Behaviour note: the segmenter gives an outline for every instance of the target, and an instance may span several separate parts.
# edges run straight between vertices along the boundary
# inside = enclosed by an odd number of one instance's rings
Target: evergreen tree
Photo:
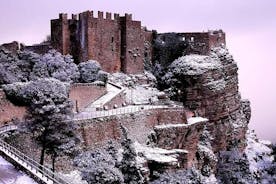
[[[55,79],[38,79],[40,80],[24,83],[16,83],[3,86],[8,97],[16,103],[27,105],[29,109],[29,115],[27,119],[26,126],[29,131],[32,132],[35,139],[42,149],[41,152],[40,164],[43,165],[46,152],[50,154],[53,160],[52,164],[54,169],[55,160],[58,155],[67,151],[74,146],[77,140],[74,131],[74,123],[69,119],[72,119],[72,104],[68,97],[68,85]]]
[[[124,126],[120,125],[122,131],[122,135],[123,139],[121,143],[121,144],[123,148],[123,156],[122,160],[120,164],[120,168],[124,176],[124,179],[125,183],[130,184],[140,184],[145,183],[142,173],[140,169],[137,164],[136,157],[137,159],[137,154],[133,146],[133,144],[132,140],[128,137],[128,133],[126,128]]]

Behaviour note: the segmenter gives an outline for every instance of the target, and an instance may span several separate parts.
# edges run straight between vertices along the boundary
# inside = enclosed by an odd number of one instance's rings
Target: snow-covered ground
[[[145,74],[129,75],[121,73],[115,73],[109,76],[109,81],[120,85],[124,87],[125,88],[126,98],[126,102],[130,104],[148,104],[154,102],[158,100],[157,97],[160,93],[160,91],[156,88],[155,87],[156,83],[156,79],[151,73],[147,72],[143,73]]]
[[[156,88],[141,86],[135,86],[134,88],[130,88],[126,89],[126,101],[131,104],[135,104],[139,105],[142,104],[147,104],[152,103],[158,101],[157,97],[160,93],[160,91]]]
[[[117,87],[116,86],[109,83],[108,82],[106,86],[107,92],[107,93],[89,105],[85,110],[86,112],[95,111],[96,109],[97,108],[102,107],[104,107],[102,106],[111,100],[124,90],[123,88]]]
[[[251,172],[257,175],[260,175],[257,173],[266,169],[266,168],[270,166],[274,159],[272,154],[271,143],[270,141],[265,141],[259,140],[254,132],[249,130],[247,134],[247,146],[245,152],[249,161],[250,166],[249,164],[250,170]]]
[[[36,182],[25,174],[20,171],[16,170],[14,166],[1,157],[0,158],[0,184],[37,184]]]

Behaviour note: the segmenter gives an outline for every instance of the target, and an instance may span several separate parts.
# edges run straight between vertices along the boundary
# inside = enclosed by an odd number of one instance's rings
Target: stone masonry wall
[[[73,101],[74,105],[74,111],[76,112],[80,112],[91,103],[102,96],[107,93],[105,86],[99,86],[92,84],[78,83],[74,83],[76,84],[72,84],[70,88],[69,98]]]
[[[106,88],[103,86],[98,86],[91,84],[84,84],[78,83],[80,84],[72,84],[70,89],[69,98],[73,101],[74,105],[74,109],[75,113],[78,109],[80,111],[88,105],[106,93]],[[27,114],[27,107],[23,106],[17,106],[12,103],[7,99],[5,94],[3,90],[0,90],[0,126],[2,126],[9,122],[13,120],[23,120],[24,118]]]
[[[116,107],[114,106],[119,107],[124,107],[122,106],[127,105],[126,100],[126,95],[125,91],[121,91],[120,93],[108,102],[105,104],[102,105],[108,107],[108,109],[112,109]]]
[[[26,114],[26,107],[14,106],[16,105],[12,104],[9,100],[8,101],[5,94],[3,90],[0,90],[0,126],[4,126],[7,122],[8,123],[13,120],[22,120]]]
[[[90,59],[97,60],[101,65],[104,70],[110,72],[119,72],[121,68],[120,55],[121,37],[120,26],[118,18],[114,19],[111,19],[111,14],[106,12],[106,17],[105,19],[102,12],[98,12],[98,16],[96,19],[93,15],[93,11],[88,11],[80,14],[79,18],[79,22],[75,22],[78,26],[77,34],[76,36],[80,43],[80,52],[84,53],[73,53],[79,56],[79,61],[86,61]]]
[[[132,16],[129,14],[120,17],[119,14],[114,14],[113,18],[111,13],[106,13],[105,18],[103,12],[98,11],[98,17],[94,17],[93,11],[87,11],[76,15],[72,15],[72,19],[68,19],[66,14],[60,14],[59,19],[51,20],[51,41],[52,46],[63,54],[72,54],[76,62],[83,62],[91,59],[96,60],[99,62],[104,70],[111,73],[121,71],[125,73],[142,73],[144,70],[144,57],[145,47],[144,42],[149,40],[151,33],[150,31],[142,31],[141,22],[132,20]]]
[[[141,26],[141,22],[139,21],[133,21],[132,19],[132,15],[127,14],[123,17],[121,17],[122,33],[121,31],[122,37],[122,43],[121,47],[122,53],[122,68],[121,70],[125,73],[129,74],[142,73],[144,70],[144,60],[143,62],[144,54],[144,37]]]
[[[113,140],[116,144],[120,143],[121,133],[120,126],[120,122],[128,129],[130,137],[134,140],[142,143],[146,143],[147,137],[153,129],[154,126],[162,124],[173,124],[186,123],[185,113],[182,108],[172,108],[170,109],[158,109],[143,111],[134,114],[130,114],[93,119],[89,120],[77,121],[79,135],[82,142],[77,149],[92,150],[90,149],[101,148],[104,144],[105,146],[108,141]],[[30,134],[19,134],[15,133],[15,134],[8,136],[6,139],[9,143],[30,157],[36,159],[34,160],[39,161],[40,157],[41,148],[33,141]],[[56,161],[56,170],[59,171],[65,172],[74,170],[72,158],[66,156],[62,157],[58,157]],[[46,155],[45,164],[51,168],[51,158]]]
[[[217,31],[199,32],[195,32],[173,33],[164,33],[158,34],[157,38],[162,40],[165,43],[169,42],[174,39],[175,44],[172,51],[175,52],[179,52],[178,49],[181,49],[180,56],[185,55],[195,54],[204,55],[208,55],[211,51],[212,48],[218,47],[222,45],[226,45],[226,37],[225,33],[221,30],[215,30]],[[169,60],[167,59],[172,59],[170,54],[172,54],[166,50],[167,54],[163,52],[161,54],[163,55],[162,59]],[[182,47],[181,42],[187,44],[187,46],[183,48]],[[166,59],[166,55],[168,55],[169,58]],[[173,58],[173,60],[178,58]],[[159,58],[157,57],[155,56],[155,58]],[[159,54],[160,56],[160,53],[156,53]],[[174,53],[177,55],[179,54]]]
[[[186,118],[185,111],[181,108],[170,108],[168,109],[155,109],[142,111],[135,113],[107,117],[103,118],[99,118],[90,120],[86,120],[78,121],[79,128],[79,132],[83,140],[83,145],[86,149],[99,147],[107,143],[107,141],[112,140],[118,141],[121,136],[120,123],[125,126],[128,130],[129,134],[132,139],[141,143],[146,143],[148,136],[153,129],[154,126],[164,124],[182,124],[186,123]]]

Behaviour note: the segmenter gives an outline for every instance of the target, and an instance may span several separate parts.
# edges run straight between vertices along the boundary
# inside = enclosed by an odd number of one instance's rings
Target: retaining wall
[[[116,142],[120,140],[121,136],[120,123],[128,129],[130,138],[141,143],[146,143],[148,136],[153,129],[154,126],[164,124],[173,124],[186,123],[186,116],[185,112],[183,108],[166,108],[164,109],[156,109],[146,110],[134,113],[106,117],[89,120],[80,120],[76,121],[79,126],[79,132],[81,136],[84,148],[95,148],[100,147],[105,144],[110,140],[114,140]]]
[[[26,114],[27,110],[26,111],[26,107],[18,106],[15,105],[10,102],[7,98],[4,91],[1,88],[0,91],[0,126],[3,126],[13,120],[22,120]]]

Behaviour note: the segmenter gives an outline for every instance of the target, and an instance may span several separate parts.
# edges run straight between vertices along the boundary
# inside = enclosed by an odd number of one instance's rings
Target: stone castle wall
[[[208,55],[210,52],[212,48],[219,47],[223,44],[224,45],[226,44],[225,35],[225,34],[222,30],[218,30],[218,31],[198,32],[188,33],[179,33],[178,35],[184,36],[181,38],[189,43],[189,46],[185,52],[185,54],[193,54]]]
[[[59,19],[51,20],[51,32],[52,46],[63,54],[71,54],[77,62],[81,62],[93,59],[98,61],[104,70],[111,73],[121,71],[125,73],[142,73],[144,70],[144,64],[143,66],[145,47],[144,42],[150,39],[151,32],[142,31],[141,22],[132,20],[132,15],[128,14],[124,16],[119,16],[119,14],[114,14],[113,19],[111,13],[106,13],[105,18],[103,12],[98,12],[98,17],[94,17],[93,11],[87,11],[76,15],[72,15],[72,19],[68,19],[66,14],[60,14]]]
[[[164,43],[169,42],[171,41],[167,39],[172,39],[171,37],[173,34],[173,39],[179,41],[174,44],[178,45],[176,44],[180,42],[187,43],[187,47],[182,51],[181,56],[184,55],[195,54],[204,55],[208,55],[211,51],[212,48],[219,47],[222,45],[226,45],[226,37],[225,33],[221,30],[215,30],[217,31],[199,32],[193,32],[173,33],[162,33],[158,34],[158,38],[160,38]],[[179,49],[176,47],[174,47],[174,51],[175,50]]]

